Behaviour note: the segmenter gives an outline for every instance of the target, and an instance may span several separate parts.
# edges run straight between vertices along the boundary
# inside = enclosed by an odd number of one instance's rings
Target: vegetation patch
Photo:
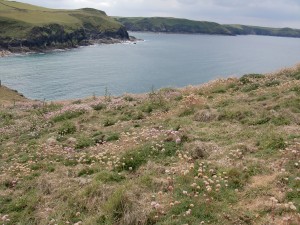
[[[86,112],[82,110],[78,110],[80,111],[67,111],[59,115],[55,116],[52,120],[54,122],[59,122],[67,120],[76,118],[80,116]]]
[[[213,82],[197,87],[188,87],[180,89],[164,89],[147,94],[113,97],[107,91],[104,102],[105,107],[91,109],[100,102],[96,96],[77,101],[65,101],[59,104],[34,101],[23,98],[16,102],[7,102],[7,97],[0,86],[0,223],[5,225],[22,224],[113,224],[117,225],[146,224],[176,225],[183,224],[298,224],[300,208],[299,195],[299,150],[300,146],[299,123],[300,106],[298,82],[294,75],[300,72],[300,66],[271,75],[247,75],[239,79],[230,79]],[[248,88],[259,83],[259,89]]]

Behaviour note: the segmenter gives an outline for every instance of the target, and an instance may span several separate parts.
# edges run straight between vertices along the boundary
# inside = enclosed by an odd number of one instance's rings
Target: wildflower
[[[175,144],[180,144],[181,143],[181,139],[179,138],[177,138],[175,142],[177,143]]]
[[[159,203],[156,203],[154,207],[154,208],[158,210],[159,208],[160,210],[161,206]]]
[[[174,187],[173,189],[173,186],[169,186],[168,189],[169,191],[173,191]]]
[[[155,205],[158,204],[154,201],[151,202],[151,207],[155,208]]]
[[[191,187],[195,188],[194,187],[198,185],[196,183],[192,183],[191,186]]]
[[[296,211],[297,209],[295,205],[294,206],[293,202],[289,202],[288,205],[289,203],[289,208],[292,210]]]
[[[191,209],[188,209],[185,214],[188,215],[192,214],[191,213]]]
[[[186,195],[187,195],[188,192],[184,190],[183,189],[183,194]]]
[[[274,203],[278,203],[278,201],[275,197],[271,197],[270,200]]]

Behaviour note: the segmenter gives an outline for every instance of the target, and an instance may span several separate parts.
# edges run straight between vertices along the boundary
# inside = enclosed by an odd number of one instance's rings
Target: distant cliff
[[[88,8],[75,10],[57,10],[39,7],[27,4],[9,1],[0,0],[0,49],[8,50],[14,52],[38,50],[45,50],[53,48],[64,48],[75,47],[79,45],[87,45],[96,42],[102,42],[109,43],[130,39],[125,27],[118,22],[108,16],[102,11]]]
[[[184,19],[175,18],[157,17],[152,17],[148,18],[144,17],[115,17],[116,21],[122,23],[128,30],[133,31],[161,32],[172,33],[190,33],[209,34],[232,35],[263,35],[270,36],[293,37],[300,38],[300,29],[282,28],[274,28],[253,26],[237,25],[224,25],[212,22],[202,21],[196,21]]]
[[[157,17],[146,18],[140,17],[115,17],[116,20],[124,25],[128,30],[133,31],[159,32],[176,33],[194,33],[213,34],[228,35],[232,35],[231,31],[226,28],[218,23],[202,21],[195,21],[184,19],[171,18]]]

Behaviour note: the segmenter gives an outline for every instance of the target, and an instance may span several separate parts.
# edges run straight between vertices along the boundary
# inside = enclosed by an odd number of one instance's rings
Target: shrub
[[[80,177],[83,176],[90,175],[94,174],[97,170],[93,168],[85,168],[83,169],[78,172],[78,176]]]
[[[0,112],[0,122],[2,119],[4,123],[2,124],[9,125],[12,121],[13,123],[13,115],[9,113],[4,112]]]
[[[110,142],[108,141],[114,141],[119,140],[120,136],[118,133],[113,133],[109,135],[106,139],[106,141]]]
[[[193,115],[195,112],[195,108],[193,107],[189,107],[191,108],[185,108],[182,110],[181,111],[178,116],[181,117],[185,117],[191,115]]]
[[[217,87],[212,90],[212,93],[226,93],[227,89],[226,91],[226,88],[221,86],[222,87]]]
[[[117,189],[109,198],[103,207],[107,215],[109,215],[110,224],[117,224],[127,212],[131,211],[132,205],[131,201],[130,201],[126,195],[126,191],[124,187],[120,187],[122,188]],[[107,224],[109,223],[104,223]]]
[[[261,153],[265,155],[265,154],[267,155],[271,154],[280,149],[284,149],[286,146],[285,140],[284,139],[281,135],[273,133],[269,133],[262,135],[262,136],[258,142],[257,144],[260,148],[262,151]]]
[[[95,176],[95,180],[100,181],[107,183],[108,182],[120,182],[126,178],[124,176],[119,174],[115,172],[107,171],[102,171],[98,173]]]
[[[70,119],[76,118],[80,116],[86,112],[84,110],[80,110],[78,111],[67,111],[57,116],[52,119],[54,123],[55,122],[58,122]]]
[[[76,100],[71,103],[73,104],[81,104],[83,102],[80,100]]]
[[[234,120],[241,121],[245,119],[246,118],[253,116],[253,112],[249,111],[242,111],[238,110],[234,111],[225,110],[221,111],[218,117],[218,120]]]
[[[298,98],[291,98],[293,99],[289,99],[289,100],[284,102],[283,106],[286,107],[290,108],[292,112],[296,113],[300,113],[300,99]]]
[[[123,97],[123,99],[130,102],[134,100],[134,98],[132,96],[128,95],[127,95]]]
[[[176,152],[178,149],[178,145],[174,142],[165,142],[161,148],[157,149],[156,149],[152,146],[148,144],[145,145],[127,152],[122,156],[121,157],[121,166],[118,167],[117,170],[120,171],[124,170],[133,171],[137,170],[140,166],[148,162],[149,159],[155,160],[156,159],[160,159],[166,157],[174,156]]]
[[[248,180],[249,180],[250,176],[248,173],[242,171],[241,169],[237,168],[232,168],[232,169],[228,171],[228,183],[229,187],[234,189],[241,188],[245,185]]]
[[[255,90],[259,88],[259,84],[255,83],[251,84],[250,84],[246,86],[241,89],[242,92],[249,92]]]
[[[269,81],[265,83],[265,86],[268,87],[276,86],[280,85],[280,81],[276,80],[272,80],[274,81]]]
[[[266,116],[262,116],[261,118],[255,121],[249,123],[252,125],[262,125],[267,123],[272,119],[270,117]]]
[[[153,110],[153,105],[152,105],[148,103],[147,104],[143,104],[141,107],[142,112],[149,113],[151,113]]]
[[[294,79],[299,80],[300,80],[300,73],[298,72],[296,73],[295,73],[291,75]]]
[[[300,93],[300,87],[298,86],[296,86],[292,88],[289,90],[295,92],[299,95]]]
[[[287,118],[283,116],[278,116],[280,117],[275,117],[271,119],[271,122],[275,125],[277,126],[288,125],[290,124],[290,120]]]
[[[104,120],[103,126],[106,127],[111,126],[115,124],[115,121],[109,118],[108,118]]]
[[[264,77],[264,75],[260,74],[245,74],[247,75],[243,75],[239,80],[242,84],[247,84],[252,83],[251,80],[252,79],[259,79]]]
[[[102,103],[98,103],[100,104],[94,105],[93,104],[92,108],[97,111],[100,111],[106,108],[106,105]]]
[[[80,149],[88,147],[94,145],[94,143],[95,143],[93,139],[86,137],[80,137],[77,142],[76,146],[75,147],[76,149]]]
[[[69,121],[66,122],[59,128],[58,133],[60,135],[72,134],[76,132],[76,128],[75,124]]]
[[[101,131],[99,131],[93,134],[93,139],[96,144],[98,143],[102,144],[104,142],[105,136]]]

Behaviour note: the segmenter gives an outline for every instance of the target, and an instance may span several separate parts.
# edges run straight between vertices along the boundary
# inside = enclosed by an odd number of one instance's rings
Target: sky
[[[239,24],[278,27],[283,27],[300,28],[300,0],[42,0],[16,0],[23,2],[53,8],[57,8],[72,9],[88,7],[96,8],[104,11],[111,16],[139,16],[150,17],[155,16],[172,17],[185,18],[194,20],[209,21],[217,22],[223,24]]]

